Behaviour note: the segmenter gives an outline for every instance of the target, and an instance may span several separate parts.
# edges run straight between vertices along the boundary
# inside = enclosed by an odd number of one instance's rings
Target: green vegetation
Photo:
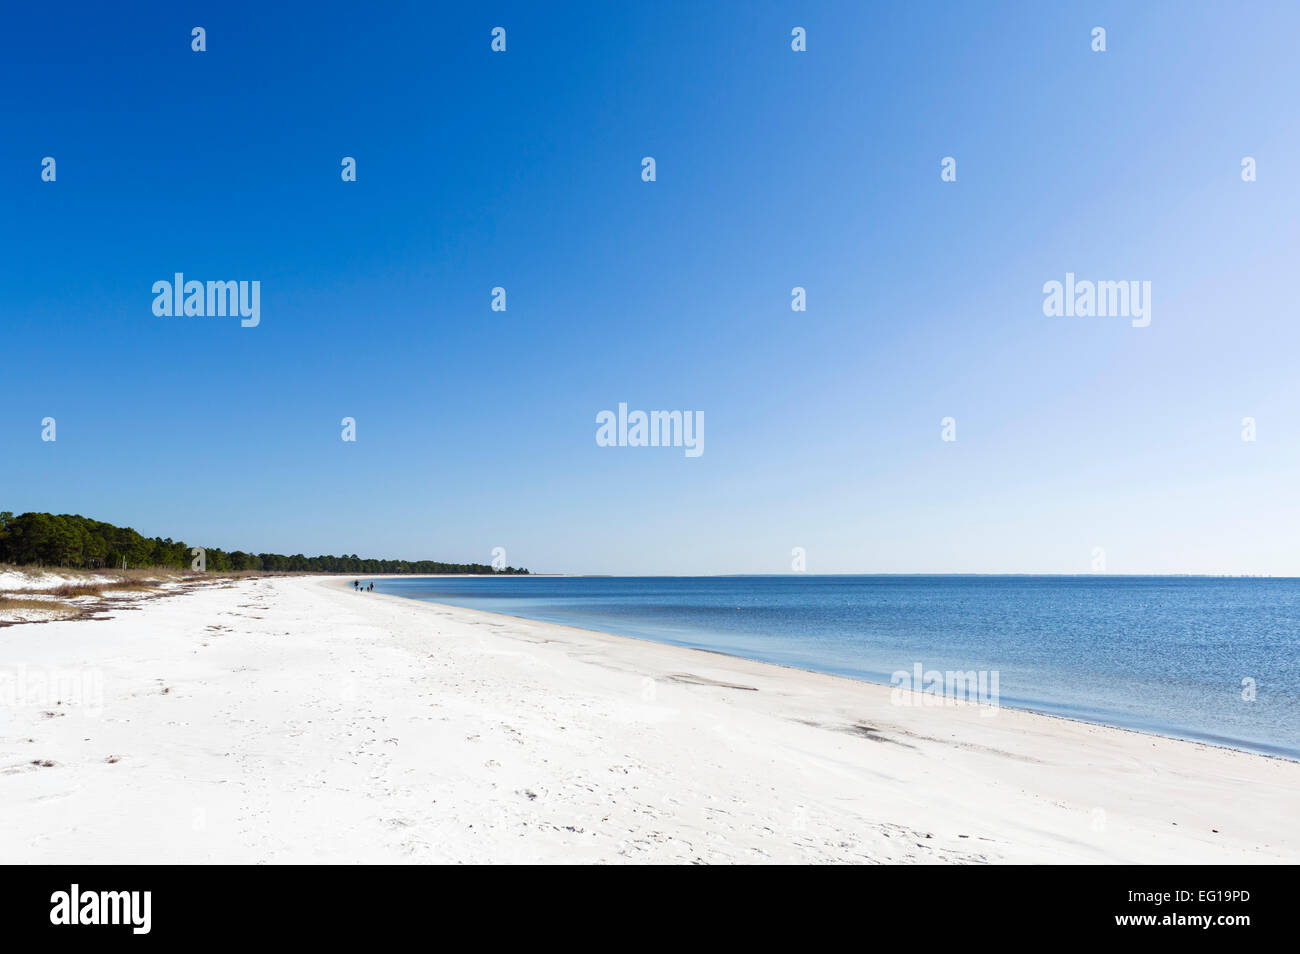
[[[5,511],[0,514],[0,563],[57,565],[66,567],[109,568],[151,566],[187,569],[191,567],[190,544],[168,538],[146,538],[130,528],[123,528],[77,515],[38,513],[25,513],[17,516]],[[300,554],[253,553],[206,547],[206,566],[209,571],[234,572],[257,570],[285,572],[450,574],[528,574],[527,569],[510,567],[497,571],[487,564],[457,564],[426,560],[419,561],[364,559],[356,555],[308,557]]]

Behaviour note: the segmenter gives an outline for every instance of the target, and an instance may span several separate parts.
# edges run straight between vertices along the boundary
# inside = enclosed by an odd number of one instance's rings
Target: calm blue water
[[[926,669],[999,671],[1001,704],[1300,759],[1300,580],[1142,577],[765,576],[689,578],[529,577],[384,579],[375,581],[376,591],[698,648],[888,684],[891,674],[920,662]],[[1255,679],[1256,700],[1244,702],[1242,679]]]

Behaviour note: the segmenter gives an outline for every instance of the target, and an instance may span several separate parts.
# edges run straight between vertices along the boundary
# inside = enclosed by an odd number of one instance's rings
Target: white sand
[[[140,594],[132,591],[111,591],[108,595],[65,597],[54,592],[57,588],[67,585],[97,587],[123,582],[123,577],[112,573],[88,572],[66,569],[44,569],[25,567],[0,566],[0,601],[9,598],[23,601],[21,606],[7,606],[0,602],[0,624],[19,622],[40,622],[77,617],[85,610],[131,603],[139,600]],[[185,585],[174,571],[162,570],[156,574],[148,572],[136,576],[158,590],[169,590]],[[36,607],[33,603],[44,603],[44,607]]]
[[[119,577],[78,572],[71,570],[54,570],[44,571],[11,567],[0,569],[0,593],[23,591],[50,590],[68,584],[103,584],[117,581]]]
[[[814,862],[821,861],[1300,862],[1300,764],[1002,709],[989,719],[976,708],[894,707],[884,687],[585,631],[342,589],[337,579],[275,578],[220,584],[115,612],[109,621],[73,621],[0,627],[0,703],[20,680],[33,698],[48,683],[62,700],[0,705],[0,861],[62,863],[555,861],[566,862]]]

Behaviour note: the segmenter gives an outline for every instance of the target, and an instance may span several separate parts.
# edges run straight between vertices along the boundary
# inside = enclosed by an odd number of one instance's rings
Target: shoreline
[[[1293,810],[1300,764],[1279,758],[1008,708],[983,717],[976,706],[893,706],[887,686],[717,653],[379,593],[344,595],[353,576],[312,576],[216,581],[97,621],[56,622],[0,629],[0,669],[21,659],[33,673],[62,667],[103,674],[103,707],[98,717],[72,706],[18,706],[0,736],[0,856],[26,863],[782,862],[1101,863],[1293,863],[1300,858],[1300,822]]]
[[[629,639],[691,651],[717,654],[729,658],[767,665],[802,673],[813,673],[847,680],[854,683],[893,689],[890,683],[817,669],[811,669],[720,650],[663,641],[650,637],[615,632],[549,620],[460,606],[455,604],[375,592],[364,595],[390,597],[395,599],[427,603],[449,609],[486,614],[512,620],[571,628],[619,639]],[[1085,725],[1102,727],[1143,736],[1190,743],[1299,764],[1300,754],[1290,754],[1220,739],[1202,738],[1172,730],[1168,731],[1124,725],[1100,719],[1092,720],[1046,711],[1029,705],[998,702],[997,708]],[[402,574],[365,576],[366,580],[416,578]],[[933,576],[938,574],[894,574],[903,576],[914,575]],[[986,574],[1011,576],[1015,574]],[[911,693],[915,690],[901,690]],[[964,576],[974,574],[954,574]]]

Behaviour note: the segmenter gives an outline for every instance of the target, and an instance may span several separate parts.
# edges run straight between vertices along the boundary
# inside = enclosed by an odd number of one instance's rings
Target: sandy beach
[[[0,627],[0,816],[0,859],[8,863],[813,862],[1271,863],[1300,861],[1300,763],[1004,709],[894,705],[887,687],[566,627],[355,591],[338,577],[266,577],[208,584],[113,609],[106,617]]]

